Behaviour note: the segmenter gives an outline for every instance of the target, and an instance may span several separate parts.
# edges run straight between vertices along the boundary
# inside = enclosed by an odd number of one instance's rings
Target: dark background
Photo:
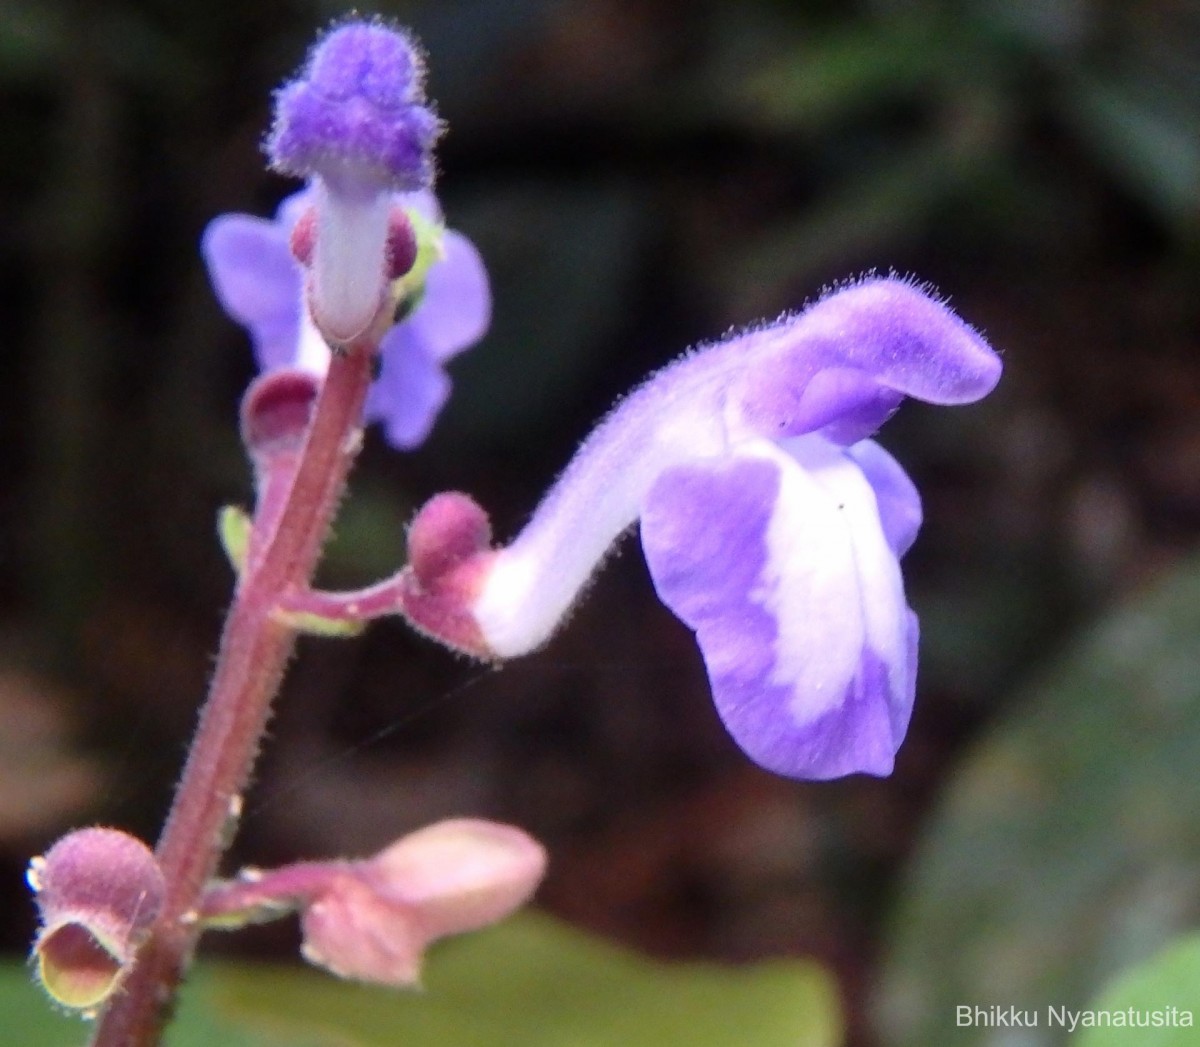
[[[395,454],[372,433],[322,576],[329,584],[362,585],[401,563],[405,521],[432,492],[460,487],[490,509],[500,537],[513,534],[579,439],[624,389],[689,345],[802,303],[832,282],[870,269],[914,274],[937,285],[1006,358],[1003,385],[984,405],[950,411],[909,404],[882,435],[925,493],[927,525],[905,568],[925,639],[916,718],[893,777],[808,785],[778,780],[752,766],[720,729],[691,636],[655,599],[635,540],[628,538],[561,635],[544,651],[497,672],[463,663],[387,621],[354,642],[305,641],[278,708],[234,860],[257,863],[372,851],[407,830],[451,813],[509,819],[540,835],[553,855],[542,904],[564,918],[662,956],[818,955],[842,979],[854,1038],[871,1043],[862,1011],[905,864],[963,752],[1008,710],[1009,696],[1082,625],[1170,568],[1200,537],[1200,12],[1192,3],[1082,0],[836,3],[619,0],[433,0],[382,9],[418,32],[430,54],[430,90],[450,128],[441,151],[440,191],[450,224],[474,237],[491,269],[496,302],[493,332],[451,367],[457,390],[432,439],[415,454]],[[212,299],[196,247],[206,221],[225,210],[268,214],[293,185],[264,172],[259,148],[273,88],[297,67],[315,31],[343,10],[323,3],[5,1],[0,9],[0,441],[0,841],[5,947],[25,949],[33,919],[19,877],[25,861],[67,826],[92,820],[155,836],[205,683],[231,579],[213,536],[216,508],[250,497],[235,426],[237,399],[253,373],[247,340]],[[290,931],[269,931],[246,945],[264,953],[291,945]]]

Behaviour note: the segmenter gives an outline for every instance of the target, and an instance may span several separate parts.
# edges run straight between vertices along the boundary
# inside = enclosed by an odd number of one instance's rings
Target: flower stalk
[[[190,753],[156,852],[167,886],[162,910],[123,989],[98,1020],[93,1040],[94,1047],[147,1047],[158,1042],[173,998],[185,972],[201,927],[195,917],[206,884],[213,877],[236,818],[275,696],[295,643],[297,631],[275,613],[289,592],[308,586],[361,442],[363,407],[372,375],[373,346],[360,344],[334,356],[320,392],[284,506],[268,535],[255,534],[254,543],[263,552],[242,578],[224,627],[214,676]]]
[[[29,875],[43,918],[34,951],[42,984],[56,1001],[96,1020],[94,1047],[147,1047],[159,1043],[201,931],[213,924],[212,897],[235,903],[216,924],[234,927],[248,918],[237,906],[250,898],[250,915],[301,911],[307,958],[339,975],[392,985],[415,985],[425,944],[496,921],[526,900],[541,878],[546,858],[538,843],[512,827],[461,818],[409,835],[369,860],[304,863],[214,889],[221,859],[241,814],[243,796],[298,634],[345,636],[359,632],[369,616],[353,603],[324,610],[309,586],[369,420],[383,422],[387,441],[406,449],[422,442],[450,391],[442,364],[480,338],[490,317],[490,295],[483,263],[468,239],[445,228],[433,190],[433,146],[442,126],[424,96],[422,52],[406,32],[377,20],[351,19],[331,29],[311,51],[302,73],[276,93],[274,122],[264,147],[275,171],[307,180],[307,188],[282,203],[276,223],[232,214],[211,223],[202,248],[219,299],[231,316],[249,328],[262,373],[243,397],[240,432],[255,473],[255,513],[226,508],[217,529],[237,578],[209,690],[169,814],[155,851],[120,831],[97,828],[70,834],[31,863]]]

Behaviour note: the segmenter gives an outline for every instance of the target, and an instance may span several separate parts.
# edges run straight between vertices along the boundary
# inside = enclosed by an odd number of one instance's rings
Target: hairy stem
[[[297,634],[273,614],[287,592],[308,586],[361,440],[362,407],[371,376],[372,350],[358,345],[348,352],[334,355],[319,397],[285,508],[262,541],[263,555],[240,583],[223,630],[215,672],[174,801],[155,852],[168,885],[164,908],[124,987],[99,1018],[92,1042],[95,1047],[150,1047],[158,1042],[200,931],[195,916],[206,883],[214,876],[240,810],[240,797],[247,784]]]

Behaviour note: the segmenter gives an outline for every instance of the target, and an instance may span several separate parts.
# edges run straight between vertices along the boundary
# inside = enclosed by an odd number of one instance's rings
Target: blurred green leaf
[[[349,588],[363,585],[394,573],[405,561],[405,528],[415,508],[405,492],[391,480],[364,471],[357,476],[352,495],[341,506],[331,542],[327,548],[319,572],[322,585],[332,588]]]
[[[864,109],[877,107],[881,99],[896,100],[925,95],[944,78],[948,57],[962,52],[960,46],[952,46],[943,27],[923,16],[878,22],[861,22],[805,42],[749,70],[741,95],[752,114],[763,124],[816,129]]]
[[[6,1042],[27,1047],[77,1047],[86,1041],[88,1026],[78,1018],[70,1017],[55,1009],[48,997],[33,982],[29,968],[24,964],[13,962],[0,963],[0,1025]]]
[[[894,256],[897,244],[924,232],[935,209],[947,198],[961,193],[989,169],[1003,143],[1005,121],[985,96],[964,96],[955,112],[947,114],[942,124],[837,183],[837,187],[802,211],[779,219],[743,247],[733,259],[724,261],[723,283],[729,288],[730,315],[749,316],[771,311],[779,302],[793,299],[792,287],[809,285],[822,274],[844,272],[869,260],[885,247],[889,258]]]
[[[1014,1006],[1044,1013],[1047,1005],[1080,1009],[1115,972],[1152,954],[1200,912],[1200,715],[1200,561],[1191,560],[1138,601],[1116,611],[1084,637],[972,754],[954,781],[913,866],[895,921],[875,1013],[881,1040],[894,1047],[945,1042],[952,1028],[955,1044],[996,1043],[994,1030],[954,1027],[957,1004]],[[1063,1031],[1043,1027],[1024,1031],[1024,1047],[1060,1042]]]
[[[219,510],[217,520],[217,529],[219,541],[232,568],[239,575],[244,571],[250,543],[253,524],[249,514],[237,505],[225,505]]]
[[[1150,960],[1119,976],[1088,1008],[1100,1012],[1132,1011],[1149,1016],[1159,1013],[1163,1024],[1140,1027],[1132,1031],[1127,1027],[1100,1026],[1080,1029],[1072,1040],[1072,1047],[1127,1047],[1134,1036],[1139,1047],[1194,1047],[1200,1040],[1200,1031],[1195,1027],[1197,1003],[1200,999],[1200,934],[1192,934],[1174,944]],[[1171,1014],[1170,1008],[1189,1012],[1191,1025],[1180,1025],[1181,1016]]]
[[[1166,93],[1152,93],[1144,77],[1130,81],[1110,81],[1080,77],[1068,84],[1064,109],[1074,119],[1077,129],[1128,189],[1156,209],[1172,227],[1200,228],[1200,117],[1193,103]]]
[[[133,7],[95,5],[85,18],[75,6],[60,2],[33,3],[28,0],[7,0],[0,8],[0,84],[11,82],[39,83],[61,91],[82,52],[89,55],[97,68],[110,72],[129,83],[151,85],[158,91],[181,92],[195,91],[203,82],[203,71],[187,44],[161,31],[145,13]]]
[[[830,976],[812,961],[778,960],[740,968],[652,962],[540,915],[527,913],[489,930],[449,942],[436,950],[427,967],[425,992],[398,992],[345,983],[299,967],[204,965],[188,987],[167,1047],[393,1047],[513,1047],[591,1047],[675,1046],[705,1047],[834,1047],[842,1039],[836,989]],[[22,1047],[63,1047],[83,1041],[83,1025],[54,1015],[21,966],[0,968],[0,1011]]]
[[[495,928],[448,943],[430,960],[424,994],[395,993],[347,985],[308,971],[246,968],[219,973],[206,986],[207,1003],[245,1028],[309,1034],[314,1044],[419,1047],[440,1044],[468,1047],[627,1045],[687,1044],[691,1047],[816,1047],[839,1042],[835,990],[828,976],[812,962],[779,961],[741,969],[653,963],[535,914],[526,914]]]
[[[50,78],[56,70],[68,28],[65,13],[54,4],[22,2],[18,0],[10,0],[0,10],[0,82],[25,81]]]

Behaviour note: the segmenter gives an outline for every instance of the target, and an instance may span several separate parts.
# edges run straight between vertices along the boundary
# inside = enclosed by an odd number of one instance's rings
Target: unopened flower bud
[[[41,914],[41,925],[33,947],[40,983],[57,1002],[69,1008],[86,1011],[104,1002],[117,988],[132,967],[138,949],[159,914],[166,887],[154,855],[144,843],[123,832],[105,828],[89,828],[70,833],[58,841],[45,855],[31,860],[27,876]]]
[[[459,650],[477,657],[488,658],[492,654],[472,613],[472,605],[478,598],[494,556],[490,549],[491,531],[487,514],[468,496],[457,491],[436,495],[420,509],[409,528],[408,537],[409,565],[402,581],[401,596],[404,613],[415,628]]]
[[[380,852],[367,866],[364,877],[384,896],[400,900],[417,909],[427,939],[458,933],[496,922],[528,900],[545,873],[546,857],[543,847],[525,832],[513,826],[483,820],[463,818],[442,821],[412,833]]]
[[[309,961],[345,978],[399,986],[417,985],[424,949],[435,939],[487,926],[507,916],[529,899],[545,872],[546,855],[539,843],[515,827],[475,819],[459,819],[440,822],[406,836],[370,860],[355,864],[335,880],[303,913],[304,955]]]
[[[253,523],[246,526],[244,535],[232,534],[245,547],[235,551],[232,557],[240,577],[255,568],[266,537],[272,533],[288,503],[288,496],[305,444],[321,384],[319,376],[298,367],[268,371],[252,382],[243,397],[240,413],[241,436],[254,470],[257,497]]]
[[[432,147],[441,129],[438,119],[425,104],[422,56],[406,34],[378,23],[351,22],[332,31],[312,49],[304,74],[277,93],[274,124],[265,147],[273,165],[280,172],[314,180],[316,214],[315,241],[311,246],[311,299],[313,315],[319,329],[332,343],[349,343],[370,331],[385,304],[388,279],[391,194],[427,188],[433,181]]]
[[[302,266],[306,268],[311,267],[316,233],[316,212],[314,206],[307,206],[301,212],[290,232],[288,240],[289,249],[294,259]]]
[[[397,280],[409,273],[416,263],[419,251],[418,237],[408,214],[403,207],[393,206],[390,212],[386,253],[387,265],[387,277],[389,281]]]
[[[230,929],[300,911],[304,956],[312,963],[345,978],[400,987],[418,984],[424,950],[436,939],[483,927],[504,918],[529,899],[544,875],[547,855],[539,843],[516,827],[475,819],[457,819],[440,822],[405,836],[372,858],[299,863],[272,870],[251,870],[234,879],[210,884],[198,915],[209,929]]]

